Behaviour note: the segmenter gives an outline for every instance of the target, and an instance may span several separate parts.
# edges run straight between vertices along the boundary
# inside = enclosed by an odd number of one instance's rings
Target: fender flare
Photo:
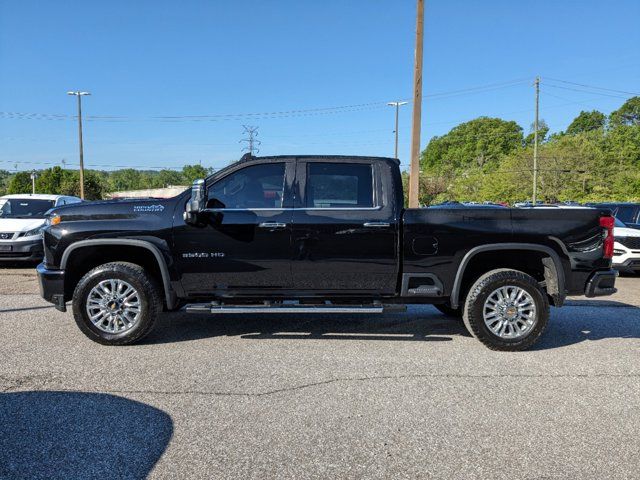
[[[69,245],[63,253],[60,264],[60,269],[65,270],[69,258],[74,250],[85,247],[92,246],[119,245],[131,246],[144,248],[152,252],[158,264],[161,274],[166,303],[169,310],[176,306],[176,296],[171,287],[169,271],[165,260],[159,248],[151,242],[142,240],[132,239],[90,239],[75,242]]]
[[[459,301],[460,291],[465,270],[472,259],[477,254],[490,251],[513,250],[520,250],[541,252],[546,254],[551,258],[552,262],[551,266],[556,268],[549,268],[547,273],[547,266],[543,260],[543,265],[545,268],[545,278],[547,274],[554,276],[557,284],[557,292],[548,292],[553,296],[556,301],[556,306],[561,306],[564,301],[565,295],[565,272],[560,257],[557,252],[550,247],[543,245],[524,243],[499,243],[478,246],[471,249],[464,256],[458,267],[450,297],[450,303],[453,308],[459,308]]]

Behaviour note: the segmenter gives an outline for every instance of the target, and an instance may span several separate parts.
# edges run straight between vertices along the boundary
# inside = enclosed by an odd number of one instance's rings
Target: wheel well
[[[459,292],[458,302],[462,303],[466,297],[467,293],[475,281],[482,275],[491,270],[502,268],[506,268],[520,271],[530,275],[539,282],[545,282],[545,265],[542,260],[549,257],[545,252],[525,250],[498,250],[481,252],[473,256],[464,270]]]
[[[65,300],[70,300],[77,285],[80,280],[87,272],[100,265],[111,262],[129,262],[143,267],[146,272],[156,279],[159,285],[163,285],[161,270],[155,255],[149,250],[143,247],[124,245],[102,245],[98,246],[90,246],[80,247],[76,249],[70,254],[65,267]],[[162,290],[160,293],[164,299],[164,294]]]

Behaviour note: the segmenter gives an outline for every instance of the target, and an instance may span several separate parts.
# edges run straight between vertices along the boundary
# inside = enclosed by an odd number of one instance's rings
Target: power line
[[[545,95],[548,96],[565,101],[569,103],[563,105],[580,105],[597,110],[599,108],[590,104],[585,103],[585,101],[589,102],[597,100],[600,100],[600,98],[591,98],[581,101],[576,101],[552,94],[548,92],[543,90]],[[548,108],[550,107],[545,107]]]
[[[608,97],[623,99],[627,99],[628,97],[606,93],[574,88],[550,84],[546,82],[543,84],[548,87],[567,90],[585,93],[595,94]]]
[[[132,165],[96,164],[91,164],[90,167],[117,168],[125,169],[130,168],[154,170],[182,170],[182,167],[160,166],[136,165]],[[23,171],[16,167],[23,164],[28,165],[39,165],[37,166],[46,165],[55,166],[59,165],[59,162],[39,161],[20,161],[20,162],[0,160],[0,163],[5,164],[12,164],[15,166],[14,171]]]
[[[279,111],[192,115],[129,116],[109,115],[96,115],[84,116],[84,120],[121,122],[128,121],[209,121],[236,120],[246,118],[275,118],[345,113],[383,108],[387,105],[387,101],[371,102],[329,107],[305,108]],[[424,95],[424,98],[437,99],[483,92],[509,87],[527,82],[529,78],[520,78],[501,82],[476,86]],[[0,118],[11,119],[54,120],[77,120],[77,115],[30,112],[0,112]],[[402,98],[398,101],[412,101],[408,98]]]
[[[640,93],[620,90],[602,87],[595,86],[574,82],[559,79],[555,79],[550,77],[544,77],[547,79],[557,82],[578,86],[599,90],[625,94],[632,95],[640,95]]]

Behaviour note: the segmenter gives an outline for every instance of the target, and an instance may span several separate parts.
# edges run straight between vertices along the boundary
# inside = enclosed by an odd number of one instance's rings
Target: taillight
[[[605,217],[600,217],[600,226],[606,229],[603,246],[604,252],[604,258],[612,258],[614,253],[614,225],[615,221],[613,216],[607,216]]]

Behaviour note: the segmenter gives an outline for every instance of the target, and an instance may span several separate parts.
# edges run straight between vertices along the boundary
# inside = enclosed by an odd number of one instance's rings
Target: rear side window
[[[633,223],[635,215],[634,216],[635,211],[635,207],[631,206],[622,206],[618,208],[618,209],[615,215],[620,220],[625,223]]]
[[[352,208],[373,207],[373,184],[372,165],[361,163],[326,163],[314,162],[307,165],[306,200],[306,208]]]

